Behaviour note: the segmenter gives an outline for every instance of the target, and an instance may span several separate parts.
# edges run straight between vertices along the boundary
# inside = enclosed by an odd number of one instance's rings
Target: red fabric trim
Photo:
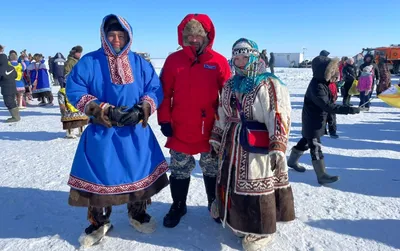
[[[82,96],[78,103],[76,104],[76,108],[83,113],[85,113],[85,108],[86,104],[93,100],[97,99],[96,97],[88,94],[83,96]]]
[[[143,102],[145,101],[149,103],[151,107],[151,114],[153,114],[156,110],[157,109],[155,101],[149,96],[145,95],[147,96],[143,96],[141,100]]]
[[[106,195],[115,194],[120,194],[133,192],[145,189],[152,185],[161,175],[168,171],[168,165],[164,160],[154,171],[154,172],[147,177],[139,181],[133,182],[133,183],[114,186],[107,186],[91,183],[73,176],[71,175],[68,182],[68,185],[78,190],[82,190],[88,192],[96,194],[102,194]]]

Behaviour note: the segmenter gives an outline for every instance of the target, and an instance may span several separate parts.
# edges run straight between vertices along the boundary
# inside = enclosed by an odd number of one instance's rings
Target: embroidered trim
[[[220,141],[214,140],[215,139],[210,139],[209,142],[210,145],[215,144],[219,146],[221,145]]]
[[[101,30],[101,41],[103,49],[106,55],[109,67],[110,78],[112,83],[122,85],[127,84],[131,84],[134,82],[134,78],[133,71],[131,65],[129,61],[129,56],[128,56],[132,42],[132,38],[133,38],[131,29],[129,25],[124,18],[116,16],[121,24],[125,28],[129,35],[129,41],[124,50],[121,54],[117,55],[114,54],[107,40],[107,38],[102,25]]]
[[[243,195],[251,195],[268,194],[274,192],[274,176],[269,177],[265,178],[255,179],[249,179],[248,174],[250,168],[249,157],[250,153],[246,152],[240,147],[236,154],[238,160],[236,164],[236,176],[235,193]],[[255,101],[258,93],[263,86],[268,84],[264,82],[258,85],[253,91],[244,96],[243,103],[243,111],[246,119],[253,119],[253,112],[252,108]]]
[[[145,178],[141,180],[128,184],[119,185],[115,186],[107,186],[91,183],[73,176],[71,174],[68,183],[68,185],[76,189],[96,194],[108,195],[115,194],[120,194],[133,192],[145,189],[152,185],[159,177],[168,171],[168,165],[166,161],[159,164],[152,174]]]
[[[222,136],[224,132],[224,130],[216,126],[214,126],[212,130],[212,134],[213,133],[219,136]]]
[[[210,141],[213,140],[217,142],[219,143],[217,144],[220,144],[222,137],[224,133],[224,130],[218,127],[219,126],[214,126],[211,133]]]
[[[270,78],[267,87],[268,85],[268,91],[270,102],[270,111],[274,111],[278,112],[278,108],[277,101],[276,93],[273,81]]]
[[[87,105],[90,101],[98,99],[92,95],[86,94],[88,95],[83,95],[80,99],[76,105],[76,108],[83,113],[85,113],[85,109],[86,103]]]
[[[270,141],[269,150],[270,152],[275,151],[280,151],[284,153],[286,152],[288,139],[287,139],[285,135],[273,135],[270,137]]]
[[[141,98],[141,102],[144,102],[145,101],[149,103],[151,107],[151,114],[153,114],[156,110],[157,109],[155,101],[150,97],[150,96],[146,95]]]

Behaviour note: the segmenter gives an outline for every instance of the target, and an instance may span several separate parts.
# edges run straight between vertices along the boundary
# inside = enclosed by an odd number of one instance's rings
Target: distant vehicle
[[[375,63],[379,63],[380,58],[385,58],[387,61],[388,67],[390,71],[394,74],[400,74],[400,44],[396,45],[392,45],[387,47],[369,48],[363,48],[362,51],[362,55],[364,56],[368,54],[369,54],[373,55]]]
[[[309,60],[305,60],[301,62],[298,66],[298,68],[311,68],[311,61]]]

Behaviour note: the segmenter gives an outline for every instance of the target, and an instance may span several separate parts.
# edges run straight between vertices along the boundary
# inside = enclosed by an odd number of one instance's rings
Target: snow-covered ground
[[[318,185],[312,168],[309,153],[302,157],[301,162],[305,163],[308,169],[306,173],[289,172],[295,198],[296,221],[278,225],[275,241],[264,250],[289,251],[294,250],[379,251],[400,249],[400,109],[390,107],[375,98],[369,111],[358,115],[338,115],[338,129],[339,139],[323,138],[324,150],[329,173],[340,175],[341,181],[326,188]],[[58,107],[31,107],[21,112],[22,120],[16,124],[0,123],[0,250],[14,251],[43,250],[65,251],[78,249],[78,237],[87,225],[86,208],[75,208],[68,206],[67,201],[69,188],[66,184],[78,140],[63,139],[65,133],[62,129]],[[115,207],[111,218],[115,228],[99,245],[90,250],[194,250],[241,250],[241,243],[228,229],[224,229],[209,218],[201,171],[198,166],[193,172],[188,202],[188,213],[175,229],[167,229],[162,226],[162,218],[169,209],[171,201],[169,187],[155,197],[149,210],[159,223],[157,231],[151,235],[140,234],[129,225],[125,206]],[[304,92],[311,77],[311,69],[277,69],[277,74],[290,88],[293,109],[290,148],[301,138],[301,112]],[[165,142],[153,115],[150,123],[163,146]],[[9,115],[0,98],[0,120],[5,120]],[[168,157],[168,150],[164,148],[164,153]],[[357,98],[353,98],[353,103],[359,102]]]

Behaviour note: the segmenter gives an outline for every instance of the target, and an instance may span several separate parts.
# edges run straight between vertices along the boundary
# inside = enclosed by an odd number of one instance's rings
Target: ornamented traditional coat
[[[217,199],[219,214],[223,221],[235,231],[247,234],[251,233],[262,235],[274,233],[276,229],[276,220],[289,221],[294,219],[293,195],[288,180],[288,172],[285,155],[290,129],[290,121],[291,107],[288,89],[280,80],[270,73],[264,73],[258,77],[262,78],[261,83],[250,92],[240,97],[244,113],[247,120],[255,120],[266,125],[268,129],[270,142],[269,153],[275,153],[281,156],[283,161],[278,168],[272,171],[269,154],[255,154],[244,151],[239,142],[239,134],[242,126],[231,87],[231,80],[223,88],[221,100],[218,110],[218,119],[215,123],[210,143],[220,145],[219,160],[219,171],[217,183]]]
[[[147,199],[167,185],[166,178],[168,167],[162,151],[150,126],[143,128],[141,124],[134,126],[128,126],[107,128],[98,124],[90,124],[86,129],[81,137],[74,159],[68,184],[73,189],[99,195],[118,195],[138,192]],[[150,63],[130,50],[133,38],[132,29],[125,19],[114,15],[110,15],[104,18],[101,30],[101,38],[102,46],[99,50],[86,54],[73,68],[67,80],[66,94],[68,99],[79,111],[84,112],[86,104],[96,99],[118,107],[123,106],[131,107],[142,102],[148,102],[151,106],[151,113],[155,112],[158,106],[162,102],[163,96],[162,88],[158,77]],[[104,29],[104,24],[107,19],[115,16],[129,36],[129,42],[119,53],[115,52],[107,39]],[[128,196],[111,202],[110,198],[106,196],[104,200],[110,204],[96,203],[102,206],[107,206],[113,204],[122,204],[128,201]],[[140,192],[150,188],[159,181],[163,183],[151,192]],[[78,205],[76,201],[70,204]]]

